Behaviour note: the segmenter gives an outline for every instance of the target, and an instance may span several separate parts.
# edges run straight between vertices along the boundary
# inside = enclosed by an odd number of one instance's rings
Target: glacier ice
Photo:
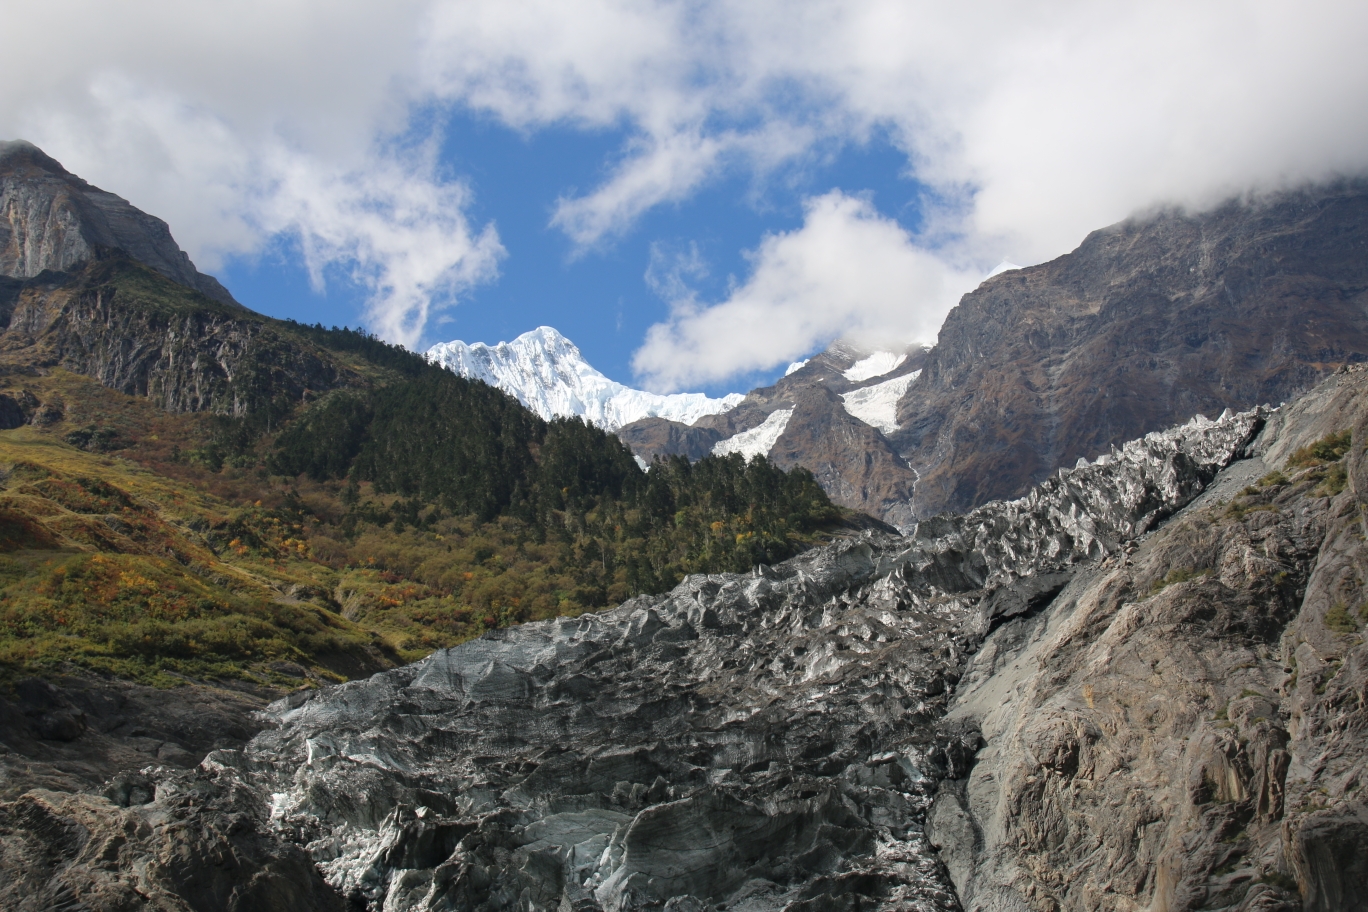
[[[610,432],[644,417],[658,417],[689,424],[706,415],[720,413],[735,407],[745,396],[735,393],[716,399],[701,393],[656,394],[628,387],[610,379],[587,363],[577,346],[553,327],[541,326],[510,341],[492,345],[454,341],[436,344],[427,351],[426,358],[467,378],[479,379],[508,393],[544,419],[577,416]]]
[[[772,411],[760,426],[739,433],[715,444],[712,451],[713,455],[727,455],[733,453],[739,453],[749,460],[756,456],[767,456],[785,429],[794,409]]]
[[[842,394],[845,409],[852,416],[888,434],[898,430],[896,415],[897,404],[910,385],[920,374],[920,370],[882,382]]]

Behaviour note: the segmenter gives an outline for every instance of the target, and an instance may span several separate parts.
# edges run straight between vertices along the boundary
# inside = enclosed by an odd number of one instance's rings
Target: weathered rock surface
[[[269,809],[259,793],[195,769],[206,752],[216,747],[245,744],[262,725],[254,715],[266,702],[260,694],[192,685],[166,690],[88,676],[72,676],[57,681],[21,680],[0,701],[0,908],[20,912],[55,910],[277,910],[342,910],[340,898],[328,887],[306,854],[269,832]]]
[[[1368,649],[1364,644],[1364,523],[1368,372],[1340,375],[1271,419],[1247,459],[1233,464],[1215,485],[1157,533],[1078,574],[1044,611],[1000,625],[970,662],[947,715],[950,723],[982,732],[986,745],[969,775],[942,785],[931,818],[931,831],[967,910],[1367,909],[1363,778],[1368,775]],[[1268,477],[1294,449],[1351,426],[1354,434],[1345,489],[1337,493],[1326,469],[1308,468]]]
[[[46,271],[69,272],[99,257],[104,250],[120,250],[168,278],[224,304],[236,304],[230,293],[214,278],[199,272],[173,239],[166,223],[133,207],[128,201],[91,185],[66,171],[60,164],[27,141],[0,142],[0,275],[21,279],[33,278]]]
[[[168,305],[158,287],[166,281],[159,275],[117,253],[83,265],[70,275],[46,275],[22,284],[0,313],[0,349],[9,364],[64,368],[91,377],[108,388],[151,399],[169,412],[209,411],[237,416],[296,403],[316,394],[358,381],[357,375],[332,355],[285,331],[278,323],[239,306],[224,306],[197,297],[192,306]]]
[[[921,374],[901,400],[892,445],[919,475],[912,509],[920,518],[1021,494],[1056,468],[1105,451],[1111,446],[1197,415],[1292,400],[1342,364],[1368,360],[1368,184],[1356,182],[1231,202],[1205,213],[1163,212],[1092,232],[1074,252],[1039,266],[1005,272],[986,281],[949,313]]]

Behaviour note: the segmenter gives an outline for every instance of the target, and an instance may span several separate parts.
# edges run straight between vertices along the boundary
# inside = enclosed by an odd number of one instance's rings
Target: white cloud
[[[371,291],[367,321],[381,336],[412,347],[417,344],[432,312],[472,286],[494,278],[505,252],[492,225],[474,233],[464,215],[467,191],[463,184],[431,179],[432,166],[390,157],[369,161],[364,170],[346,173],[284,149],[268,160],[274,183],[260,198],[259,222],[267,233],[297,237],[315,287],[323,286],[325,274],[334,264],[347,264],[351,279]]]
[[[767,236],[750,256],[753,270],[747,282],[735,288],[726,300],[711,306],[699,306],[690,295],[680,295],[670,321],[652,327],[633,361],[634,368],[654,389],[671,390],[722,380],[738,372],[762,369],[790,360],[835,337],[881,345],[933,340],[943,317],[963,293],[975,285],[982,273],[951,268],[942,258],[918,246],[898,223],[878,214],[868,200],[834,191],[807,201],[804,224],[794,231]]]
[[[327,276],[353,281],[369,293],[367,323],[383,337],[406,344],[416,343],[430,314],[473,285],[493,278],[503,251],[493,226],[472,227],[466,218],[470,188],[438,172],[422,144],[403,141],[412,103],[422,95],[404,61],[415,56],[422,34],[424,4],[276,3],[103,4],[59,1],[52,5],[16,8],[6,21],[14,40],[0,62],[0,136],[30,138],[76,173],[165,219],[200,268],[214,272],[230,256],[255,256],[277,237],[300,248],[316,286]]]
[[[726,169],[763,174],[881,130],[906,153],[909,172],[945,202],[927,213],[931,228],[915,240],[924,255],[986,268],[1006,255],[1028,264],[1066,252],[1089,230],[1160,202],[1204,206],[1224,194],[1364,171],[1368,160],[1368,73],[1368,6],[1331,0],[1220,0],[1107,5],[1079,0],[954,4],[892,0],[534,0],[399,0],[381,5],[353,0],[249,0],[243,3],[57,0],[6,10],[7,47],[0,69],[0,134],[32,139],[79,173],[169,220],[193,257],[210,269],[222,256],[258,251],[274,231],[307,235],[318,261],[345,265],[367,250],[359,274],[378,295],[397,301],[377,325],[405,338],[424,316],[418,300],[434,288],[449,294],[491,275],[492,235],[446,210],[468,207],[469,191],[418,158],[388,152],[416,116],[464,106],[522,131],[555,126],[626,134],[618,155],[603,165],[600,182],[557,202],[553,223],[584,250],[628,231],[650,207],[685,199]],[[642,349],[656,365],[663,340],[688,338],[678,315]],[[427,256],[407,250],[451,231],[461,240]],[[333,222],[311,227],[314,218],[353,220],[357,236],[341,239]],[[305,183],[292,176],[301,161],[320,173]],[[732,298],[707,313],[736,313]],[[418,206],[424,193],[442,205]]]

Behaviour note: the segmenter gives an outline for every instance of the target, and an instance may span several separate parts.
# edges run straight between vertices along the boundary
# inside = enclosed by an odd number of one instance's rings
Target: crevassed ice
[[[874,353],[859,361],[842,373],[845,378],[853,382],[859,382],[885,374],[902,364],[908,355],[882,351]]]
[[[810,359],[804,359],[800,361],[792,362],[787,368],[785,372],[785,376],[789,376],[806,365]]]
[[[701,393],[659,394],[633,389],[606,377],[586,362],[577,346],[552,327],[542,326],[510,341],[492,345],[454,341],[435,345],[426,352],[427,359],[465,377],[479,379],[506,392],[545,419],[578,416],[610,432],[639,418],[658,417],[689,424],[706,415],[729,411],[745,398],[737,393],[714,399]]]
[[[748,460],[758,455],[767,456],[785,429],[787,424],[793,413],[793,409],[773,411],[760,426],[741,432],[714,445],[712,452],[715,455],[727,455],[733,453],[740,453]]]
[[[842,394],[844,406],[849,414],[887,434],[897,430],[896,411],[898,402],[911,384],[920,374],[919,370],[884,382]]]

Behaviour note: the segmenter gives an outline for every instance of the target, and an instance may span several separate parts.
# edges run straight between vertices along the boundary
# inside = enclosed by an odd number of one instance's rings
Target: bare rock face
[[[899,429],[890,440],[919,476],[912,510],[920,518],[1021,494],[1056,468],[1105,451],[1115,444],[1198,415],[1292,400],[1342,364],[1368,360],[1368,185],[1358,181],[1253,200],[1235,200],[1205,213],[1164,212],[1092,232],[1074,252],[1047,263],[994,276],[964,298],[948,316],[919,379],[909,387],[898,408]]]
[[[1232,465],[1209,490],[1154,534],[1079,573],[1044,611],[1001,623],[970,662],[948,712],[948,723],[981,730],[986,743],[969,773],[942,784],[929,823],[966,910],[1365,909],[1365,805],[1359,784],[1368,773],[1368,647],[1364,646],[1363,575],[1368,559],[1363,532],[1368,371],[1340,374],[1308,397],[1272,416],[1248,458]],[[1330,467],[1287,468],[1286,455],[1330,432],[1351,428],[1355,438],[1339,484]]]
[[[0,274],[16,278],[34,278],[46,270],[67,272],[98,257],[103,249],[120,250],[170,279],[224,304],[236,304],[230,293],[213,277],[200,273],[175,242],[165,222],[138,210],[124,199],[92,186],[69,172],[35,146],[22,140],[0,143]]]
[[[47,281],[42,277],[26,282],[0,317],[4,326],[0,347],[11,362],[47,367],[57,365],[92,378],[108,388],[151,399],[170,412],[208,411],[240,417],[268,407],[276,398],[293,403],[356,380],[355,375],[324,352],[280,330],[280,324],[237,305],[218,305],[198,298],[188,306],[167,303],[163,291],[168,282],[157,273],[118,254],[79,266],[74,273]]]

